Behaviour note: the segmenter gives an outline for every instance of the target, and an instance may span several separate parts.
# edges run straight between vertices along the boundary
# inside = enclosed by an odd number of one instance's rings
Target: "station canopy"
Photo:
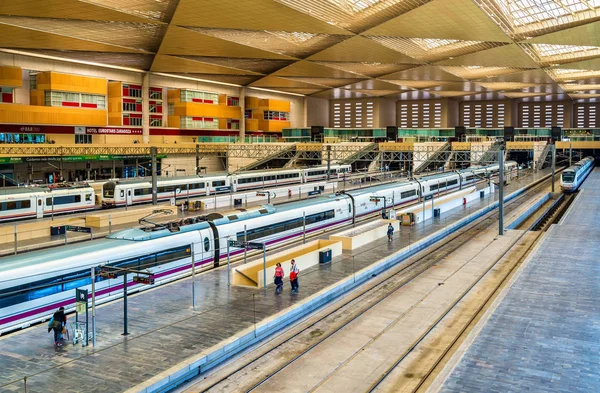
[[[0,2],[0,47],[2,51],[61,59],[242,86],[247,86],[332,99],[343,98],[382,97],[394,99],[434,99],[451,97],[462,100],[483,100],[513,98],[536,101],[569,99],[592,100],[600,99],[600,0],[21,0]]]

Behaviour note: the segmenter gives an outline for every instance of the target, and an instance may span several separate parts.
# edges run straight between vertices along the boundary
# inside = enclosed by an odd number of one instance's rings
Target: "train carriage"
[[[594,157],[585,157],[584,159],[571,166],[563,171],[560,180],[561,188],[563,192],[568,193],[576,191],[594,167],[595,160]]]

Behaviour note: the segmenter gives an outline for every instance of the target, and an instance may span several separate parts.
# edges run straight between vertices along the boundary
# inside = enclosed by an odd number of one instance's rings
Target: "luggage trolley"
[[[82,321],[76,321],[71,323],[73,333],[73,337],[72,341],[74,345],[80,342],[83,344],[86,340],[86,323]],[[87,332],[87,339],[88,343],[93,337],[92,333]]]

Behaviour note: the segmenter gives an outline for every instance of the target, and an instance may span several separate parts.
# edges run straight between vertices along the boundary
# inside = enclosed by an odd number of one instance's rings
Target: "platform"
[[[300,291],[293,296],[286,281],[283,295],[275,295],[273,285],[269,286],[266,293],[260,290],[227,286],[227,270],[223,267],[196,276],[196,309],[192,309],[192,295],[191,279],[186,279],[132,296],[129,300],[129,336],[123,338],[123,301],[119,300],[97,308],[97,328],[98,338],[96,348],[75,346],[68,343],[56,350],[44,323],[0,338],[0,361],[2,368],[0,375],[0,392],[24,392],[24,377],[27,377],[27,392],[46,392],[60,386],[61,390],[71,392],[109,392],[138,391],[143,386],[173,373],[190,358],[205,352],[242,331],[251,329],[277,313],[306,302],[311,295],[352,276],[356,272],[423,238],[493,202],[487,197],[467,206],[461,206],[445,214],[442,219],[430,220],[413,227],[402,227],[391,244],[384,238],[344,254],[329,264],[313,267],[300,273]],[[505,188],[508,194],[548,174],[548,170],[535,173]],[[497,198],[498,192],[490,197]]]
[[[485,325],[474,330],[431,387],[428,392],[456,393],[461,392],[591,392],[600,390],[600,326],[598,273],[600,265],[600,224],[598,220],[600,213],[600,169],[595,169],[584,183],[581,191],[560,224],[552,226],[541,243],[525,262],[483,318]]]

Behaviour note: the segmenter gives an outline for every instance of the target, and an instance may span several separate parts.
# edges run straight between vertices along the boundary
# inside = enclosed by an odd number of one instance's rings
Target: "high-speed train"
[[[59,184],[48,187],[11,187],[0,191],[0,221],[5,221],[30,218],[40,218],[60,214],[90,210],[95,208],[94,193],[94,189],[86,184],[78,185],[65,185]]]
[[[22,255],[5,257],[0,265],[0,333],[21,328],[48,318],[57,307],[63,306],[68,310],[74,307],[75,288],[91,289],[91,269],[100,266],[110,266],[150,271],[157,286],[190,273],[193,252],[195,265],[199,267],[218,266],[226,256],[228,240],[261,242],[271,246],[302,236],[304,225],[308,234],[330,227],[348,223],[379,211],[384,207],[401,206],[436,193],[461,188],[498,173],[498,165],[433,175],[413,180],[382,185],[283,204],[276,207],[268,205],[253,209],[223,214],[212,213],[209,217],[192,217],[159,226],[130,229],[115,233],[105,239],[58,247],[42,251],[33,251]],[[96,302],[103,302],[121,296],[124,277],[106,278],[95,275]],[[153,287],[134,282],[132,274],[128,279],[129,291],[138,291]],[[230,255],[243,254],[243,249],[231,247]],[[516,162],[506,162],[505,170],[515,170]]]
[[[566,169],[562,172],[561,179],[561,189],[567,193],[576,191],[583,182],[587,176],[592,170],[594,166],[595,161],[594,157],[585,157],[585,158]]]
[[[327,166],[297,169],[282,169],[266,171],[255,171],[238,174],[202,177],[194,176],[161,179],[157,180],[157,197],[159,201],[168,200],[173,197],[182,198],[211,195],[230,191],[235,192],[251,189],[301,183],[322,180],[327,178]],[[103,185],[102,198],[102,204],[106,207],[131,205],[152,202],[152,185],[150,180],[136,180],[109,181]],[[338,178],[351,171],[351,165],[330,165],[330,178]]]

